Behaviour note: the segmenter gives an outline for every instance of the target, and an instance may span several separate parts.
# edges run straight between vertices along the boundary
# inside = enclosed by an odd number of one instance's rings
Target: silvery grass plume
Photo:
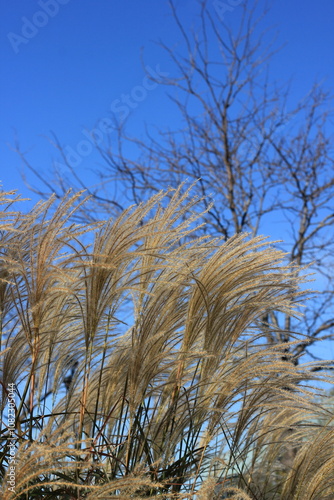
[[[56,207],[54,198],[39,204],[27,214],[3,211],[1,231],[1,292],[0,296],[2,356],[1,361],[2,410],[1,449],[2,499],[49,499],[176,498],[324,499],[333,497],[334,486],[330,451],[334,441],[330,411],[313,403],[313,392],[309,386],[316,376],[307,367],[289,362],[286,344],[269,344],[271,325],[264,325],[263,318],[272,311],[296,316],[303,296],[295,267],[284,265],[284,254],[270,247],[262,237],[250,239],[245,235],[237,235],[224,243],[220,239],[195,238],[201,216],[194,210],[199,200],[181,188],[159,193],[145,203],[128,209],[117,219],[89,225],[73,224],[72,217],[85,201],[81,193],[66,196]],[[9,489],[10,438],[6,412],[9,384],[16,384],[15,456],[15,489]],[[308,340],[290,332],[296,343]],[[12,195],[3,193],[4,201]]]

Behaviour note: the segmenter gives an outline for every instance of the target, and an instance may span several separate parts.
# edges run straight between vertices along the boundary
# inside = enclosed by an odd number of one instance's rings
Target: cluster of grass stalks
[[[170,499],[324,499],[334,499],[333,454],[334,447],[333,414],[325,405],[315,404],[311,386],[315,376],[306,365],[289,362],[287,346],[267,343],[271,327],[262,320],[272,311],[295,315],[303,295],[295,268],[284,265],[284,254],[270,247],[261,237],[252,239],[240,234],[224,243],[218,239],[194,237],[201,217],[192,208],[199,202],[180,188],[171,195],[161,192],[144,204],[126,210],[117,220],[89,225],[73,224],[73,215],[85,201],[81,194],[69,195],[56,205],[53,198],[38,205],[25,215],[12,207],[20,201],[13,193],[2,193],[0,278],[1,362],[1,493],[3,499],[121,499],[151,497]],[[9,384],[16,384],[15,433],[15,488],[8,489],[8,466],[10,462],[10,438],[6,410]],[[296,334],[294,342],[307,341]]]

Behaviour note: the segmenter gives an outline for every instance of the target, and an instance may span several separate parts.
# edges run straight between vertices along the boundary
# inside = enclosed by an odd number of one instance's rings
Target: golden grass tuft
[[[211,498],[303,500],[333,498],[333,416],[331,411],[314,405],[314,393],[308,386],[316,376],[307,366],[290,363],[286,343],[273,345],[267,341],[275,326],[263,325],[263,317],[273,312],[288,315],[299,315],[299,305],[305,293],[300,291],[296,268],[284,265],[284,254],[269,246],[264,239],[238,235],[225,242],[194,236],[201,217],[192,210],[198,202],[182,187],[171,193],[160,192],[146,203],[128,209],[118,219],[90,225],[72,224],[72,216],[85,201],[81,194],[69,195],[56,206],[53,198],[38,205],[26,214],[9,211],[13,193],[3,193],[5,208],[1,214],[0,308],[1,316],[1,466],[3,498],[20,500],[38,498],[62,499],[161,498]],[[6,477],[8,467],[10,438],[6,421],[7,387],[11,382],[17,385],[15,440],[17,445],[16,492],[8,491]],[[289,331],[292,343],[305,342],[305,338]]]

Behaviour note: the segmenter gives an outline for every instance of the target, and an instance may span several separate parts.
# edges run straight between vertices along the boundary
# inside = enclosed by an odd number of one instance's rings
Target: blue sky
[[[145,125],[178,127],[177,115],[166,96],[164,87],[158,85],[141,95],[137,87],[145,88],[145,72],[139,55],[144,55],[145,65],[156,71],[167,73],[170,69],[170,61],[155,42],[160,39],[170,46],[177,47],[180,41],[180,34],[176,27],[167,0],[147,0],[140,2],[133,0],[17,0],[13,1],[1,0],[1,19],[0,23],[2,76],[0,80],[0,177],[6,190],[17,189],[23,196],[38,200],[24,184],[21,175],[23,166],[19,157],[12,149],[17,138],[27,158],[42,177],[47,177],[53,161],[61,160],[48,139],[54,131],[63,146],[75,151],[86,138],[85,129],[90,130],[116,115],[122,95],[137,91],[137,105],[131,109],[130,126],[132,135],[143,136]],[[284,46],[273,58],[270,67],[271,79],[283,84],[292,79],[290,103],[295,104],[309,91],[314,81],[321,82],[331,93],[334,86],[334,0],[272,0],[272,7],[261,28],[271,28],[278,33],[277,46]],[[195,0],[175,0],[180,16],[186,28],[196,27],[198,20]],[[93,151],[82,156],[75,170],[89,182],[89,169],[97,169],[100,163],[98,155]],[[228,25],[237,26],[242,14],[242,0],[220,0],[233,7],[225,13],[224,19]],[[209,0],[208,4],[215,16],[214,0]],[[263,9],[266,0],[259,0],[259,10]],[[29,182],[38,183],[27,171]]]
[[[21,159],[10,148],[17,138],[31,163],[42,176],[47,175],[53,161],[58,159],[57,153],[48,140],[52,131],[57,135],[62,145],[75,150],[85,137],[84,129],[92,130],[103,119],[112,117],[112,103],[137,87],[143,87],[145,74],[140,58],[143,50],[145,64],[153,69],[167,73],[170,63],[155,42],[160,39],[169,45],[177,46],[181,38],[172,18],[168,2],[164,0],[147,0],[140,2],[133,0],[112,1],[102,0],[16,0],[12,2],[1,0],[1,65],[3,69],[0,92],[1,105],[0,176],[6,189],[17,188],[24,196],[32,196],[19,176],[22,169]],[[278,32],[277,45],[286,44],[273,59],[270,70],[271,78],[282,84],[292,78],[291,103],[304,96],[315,80],[322,82],[331,91],[334,81],[334,1],[294,0],[273,0],[271,9],[262,26],[271,27]],[[142,136],[145,123],[161,126],[170,125],[177,126],[176,116],[163,88],[157,86],[142,96],[137,88],[138,101],[131,111],[131,133]],[[198,20],[195,0],[176,0],[178,11],[187,28],[195,27]],[[242,14],[241,0],[225,0],[226,4],[234,5],[225,13],[224,20],[232,26],[237,24]],[[78,173],[88,176],[87,169],[96,167],[98,158],[92,151],[77,165]],[[259,8],[263,8],[265,1],[259,0]],[[213,8],[213,0],[207,4]]]

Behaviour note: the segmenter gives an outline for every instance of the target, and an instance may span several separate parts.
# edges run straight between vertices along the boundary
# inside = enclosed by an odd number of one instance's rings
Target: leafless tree
[[[333,293],[334,279],[332,268],[334,213],[333,139],[329,132],[330,118],[329,97],[320,86],[315,85],[306,97],[292,109],[288,109],[289,86],[284,84],[279,88],[271,83],[269,68],[275,49],[275,42],[267,31],[261,31],[262,16],[258,16],[257,7],[249,8],[251,2],[238,6],[239,28],[234,30],[220,18],[219,6],[202,1],[199,5],[200,25],[196,33],[188,32],[172,1],[171,9],[183,43],[177,48],[160,43],[174,65],[175,73],[155,81],[166,86],[172,101],[179,111],[180,119],[173,130],[148,131],[144,139],[129,137],[122,122],[114,128],[118,133],[117,147],[96,145],[104,161],[104,167],[99,171],[98,188],[89,188],[70,165],[59,141],[54,137],[54,142],[68,168],[68,178],[58,174],[58,192],[60,197],[69,186],[86,187],[92,196],[94,211],[82,213],[81,217],[91,220],[92,214],[117,213],[130,201],[137,203],[164,188],[177,186],[186,179],[198,181],[195,187],[207,211],[205,233],[222,236],[227,239],[236,233],[248,232],[253,236],[263,233],[285,241],[281,245],[287,253],[287,261],[310,267],[315,274],[320,292],[309,301],[305,311],[303,331],[308,338],[288,350],[297,364],[300,355],[306,352],[315,357],[314,350],[309,347],[321,339],[332,339],[334,332]],[[268,337],[269,343],[289,341],[296,325],[291,317],[271,314],[263,317],[264,331],[267,323],[280,326],[280,338]],[[137,157],[126,155],[129,142],[138,149]],[[117,186],[118,197],[110,189],[110,185]],[[45,194],[51,191],[44,180]],[[209,208],[212,198],[215,203]]]

